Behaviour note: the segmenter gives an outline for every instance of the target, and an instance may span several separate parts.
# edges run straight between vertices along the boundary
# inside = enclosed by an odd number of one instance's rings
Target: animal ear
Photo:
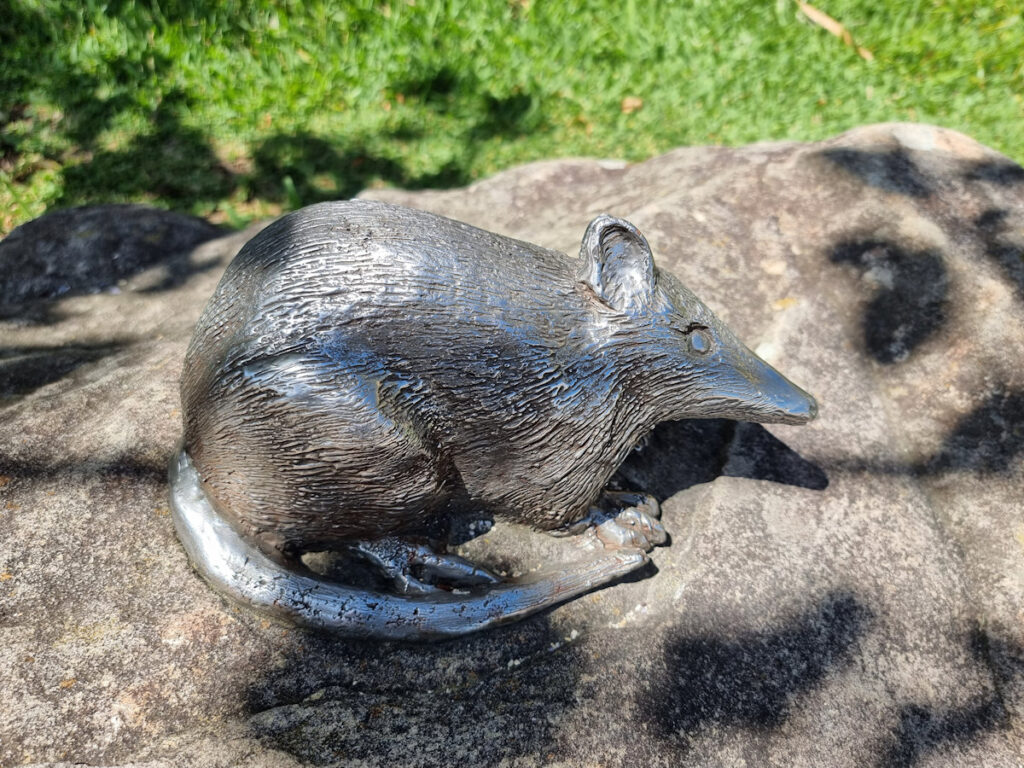
[[[583,238],[580,257],[582,261],[579,277],[612,307],[622,312],[631,313],[650,304],[654,290],[654,271],[653,258],[648,242],[632,223],[602,213],[590,223]]]

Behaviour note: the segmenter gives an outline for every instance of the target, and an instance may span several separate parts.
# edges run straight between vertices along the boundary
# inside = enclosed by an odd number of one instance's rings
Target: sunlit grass
[[[353,194],[367,185],[441,186],[464,183],[523,161],[566,155],[642,159],[682,144],[738,144],[766,139],[815,140],[863,123],[891,120],[933,121],[968,133],[1019,160],[1024,156],[1024,30],[1019,3],[954,2],[822,0],[815,6],[841,21],[873,61],[806,19],[794,1],[657,3],[622,0],[594,2],[357,2],[205,2],[8,0],[11,10],[0,24],[0,233],[54,206],[137,199],[234,223],[310,202]]]

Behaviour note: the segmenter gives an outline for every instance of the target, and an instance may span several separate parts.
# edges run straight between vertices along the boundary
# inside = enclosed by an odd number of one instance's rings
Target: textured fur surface
[[[584,517],[635,442],[659,421],[694,416],[801,422],[813,416],[813,400],[749,352],[698,299],[669,274],[657,272],[644,237],[629,223],[603,215],[590,224],[579,260],[425,212],[375,202],[353,201],[316,205],[288,215],[256,236],[230,265],[200,321],[186,359],[182,390],[186,448],[216,509],[267,553],[290,553],[412,531],[464,503],[486,508],[500,518],[550,531]]]

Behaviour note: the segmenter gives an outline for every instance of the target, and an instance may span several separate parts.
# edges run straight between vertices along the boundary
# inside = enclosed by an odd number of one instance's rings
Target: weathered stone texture
[[[163,468],[180,431],[176,384],[191,328],[227,261],[253,231],[217,237],[203,223],[132,208],[142,225],[111,206],[52,214],[0,242],[0,296],[11,309],[0,331],[0,766],[58,763],[165,765],[535,765],[1024,766],[1024,168],[959,134],[923,125],[866,126],[823,143],[680,149],[636,166],[580,160],[530,164],[458,191],[373,191],[370,196],[430,210],[539,244],[575,253],[588,220],[603,211],[630,219],[646,233],[662,268],[673,270],[758,353],[818,397],[822,415],[810,427],[764,427],[713,421],[663,425],[622,470],[619,481],[651,490],[662,499],[672,545],[654,552],[654,570],[508,628],[433,647],[359,643],[283,627],[226,604],[190,571],[169,519]],[[154,247],[125,271],[105,273],[104,254],[127,252],[141,241]],[[53,277],[83,259],[103,274],[96,284]],[[34,288],[22,286],[29,263],[46,265]]]

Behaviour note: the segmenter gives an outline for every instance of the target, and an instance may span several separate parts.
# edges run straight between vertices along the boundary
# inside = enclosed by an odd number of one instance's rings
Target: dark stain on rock
[[[682,627],[665,648],[665,673],[652,675],[649,689],[638,700],[639,707],[664,738],[685,739],[709,724],[755,728],[776,728],[784,722],[794,697],[818,687],[829,672],[846,664],[872,619],[872,613],[850,593],[838,592],[825,595],[821,601],[776,630],[754,630],[740,635],[690,634]]]
[[[875,285],[874,293],[865,310],[862,324],[865,349],[878,363],[889,364],[902,362],[922,343],[931,337],[945,324],[948,313],[948,277],[943,257],[934,250],[908,251],[891,242],[867,239],[842,241],[831,251],[830,260],[836,264],[849,264],[860,270],[864,278]]]

